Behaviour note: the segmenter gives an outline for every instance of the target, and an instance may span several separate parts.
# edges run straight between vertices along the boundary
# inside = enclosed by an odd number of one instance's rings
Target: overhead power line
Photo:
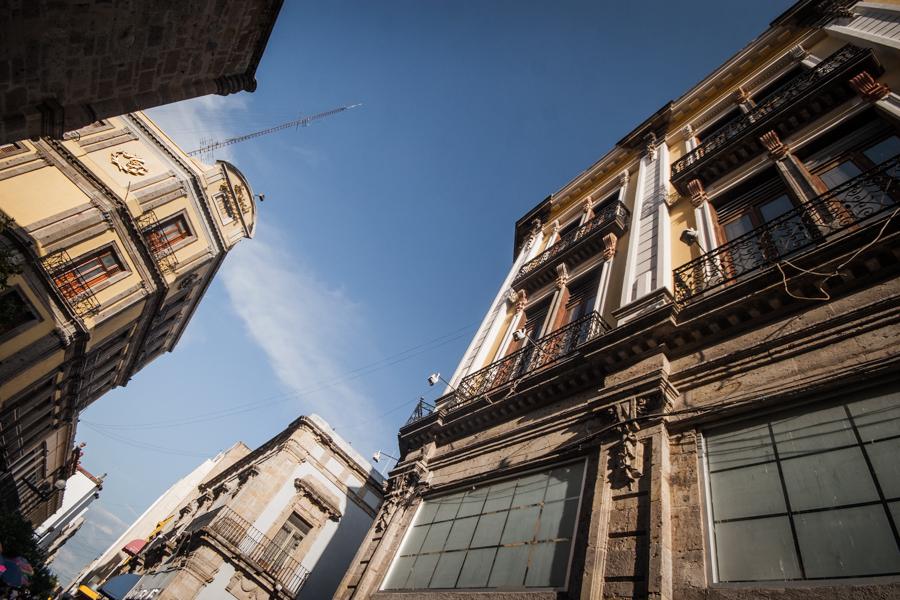
[[[279,125],[255,132],[227,139],[223,141],[216,141],[186,153],[190,156],[195,156],[207,154],[221,148],[286,129],[293,127],[297,128],[308,125],[312,122],[318,120],[361,106],[361,102],[353,105],[343,106],[327,111],[304,117],[283,123]]]

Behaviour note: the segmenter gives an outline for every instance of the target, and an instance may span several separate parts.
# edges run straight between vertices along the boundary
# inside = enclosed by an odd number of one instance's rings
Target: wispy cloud
[[[346,382],[344,376],[352,366],[348,361],[358,360],[372,349],[360,306],[339,289],[330,286],[288,249],[290,245],[279,240],[281,234],[270,227],[256,239],[240,244],[226,261],[221,275],[232,306],[242,320],[250,336],[265,353],[274,372],[282,383],[298,396],[296,407],[303,413],[317,412],[339,430],[353,427],[354,445],[364,450],[373,449],[378,444],[377,409],[376,402]],[[365,432],[356,427],[361,422],[371,420],[373,426]]]
[[[85,516],[85,520],[78,532],[60,550],[51,566],[63,586],[69,583],[89,561],[100,555],[128,526],[123,520],[104,507],[100,500],[92,503]]]
[[[235,130],[233,124],[247,121],[246,115],[248,104],[247,98],[239,94],[227,96],[209,95],[158,107],[147,111],[151,118],[185,151],[191,151],[214,141],[222,141],[245,132]],[[214,157],[218,159],[235,160],[231,146],[216,150]]]

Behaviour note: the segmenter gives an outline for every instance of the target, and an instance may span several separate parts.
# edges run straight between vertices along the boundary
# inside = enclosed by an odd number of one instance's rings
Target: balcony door
[[[294,557],[301,543],[312,528],[296,514],[292,514],[276,535],[264,554],[263,563],[273,575],[277,575],[283,568],[291,564],[290,560]]]

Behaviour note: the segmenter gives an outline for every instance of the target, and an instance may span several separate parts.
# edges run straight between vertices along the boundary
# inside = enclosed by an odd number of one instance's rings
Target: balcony
[[[898,210],[900,166],[900,156],[895,156],[874,168],[855,177],[761,226],[676,269],[674,275],[676,303],[684,304],[704,293],[742,277],[779,264],[785,259],[794,257],[859,226]]]
[[[522,379],[547,366],[551,365],[572,354],[583,344],[610,330],[609,326],[597,312],[593,312],[544,336],[513,353],[464,378],[460,383],[455,393],[445,402],[438,406],[438,410],[453,410],[466,404],[505,385]]]
[[[707,185],[754,157],[766,151],[759,137],[772,129],[783,139],[839,105],[856,94],[848,83],[851,78],[867,69],[874,77],[882,71],[870,50],[847,45],[824,60],[814,68],[796,77],[764,98],[749,112],[728,123],[695,149],[672,165],[671,181],[682,193],[687,194],[686,183],[695,178]]]
[[[99,313],[100,306],[90,286],[65,249],[41,258],[41,264],[74,313],[80,317],[86,317]]]
[[[561,260],[571,260],[570,266],[598,253],[603,247],[603,235],[610,233],[620,236],[626,231],[630,212],[621,202],[616,201],[598,208],[594,217],[588,222],[567,234],[539,255],[522,266],[513,283],[514,287],[533,291],[552,281],[556,277],[555,266]]]
[[[136,223],[139,229],[160,269],[162,273],[170,272],[174,272],[178,265],[178,261],[171,243],[167,235],[163,230],[157,217],[154,211],[151,210],[146,212],[136,219]]]
[[[211,523],[202,523],[202,528],[215,534],[255,568],[271,577],[283,587],[283,591],[290,597],[295,597],[308,578],[309,572],[297,561],[290,556],[288,551],[278,546],[269,538],[232,510],[226,507],[212,513]]]

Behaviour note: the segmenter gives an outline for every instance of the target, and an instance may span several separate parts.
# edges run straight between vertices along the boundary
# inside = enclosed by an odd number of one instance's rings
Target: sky
[[[421,395],[432,402],[441,391],[427,386],[426,377],[437,370],[449,379],[511,264],[514,221],[608,152],[617,141],[670,100],[675,99],[762,32],[792,2],[728,0],[609,2],[446,1],[286,1],[257,71],[258,91],[224,97],[208,96],[147,111],[179,145],[190,151],[206,140],[221,140],[341,106],[363,104],[303,128],[286,130],[218,151],[214,158],[233,161],[248,178],[255,193],[264,193],[255,239],[242,241],[229,255],[177,347],[142,370],[126,387],[111,391],[82,413],[77,440],[87,444],[82,465],[95,474],[108,473],[100,500],[92,505],[83,528],[61,551],[53,566],[64,583],[104,549],[165,490],[199,463],[240,440],[256,448],[301,414],[318,413],[366,457],[379,449],[396,456],[397,432]]]

